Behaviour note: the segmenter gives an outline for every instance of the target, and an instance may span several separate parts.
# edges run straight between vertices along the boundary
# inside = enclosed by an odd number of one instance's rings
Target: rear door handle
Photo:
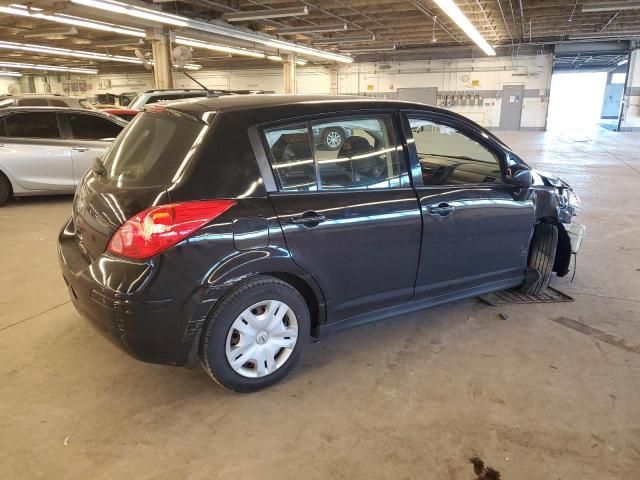
[[[441,204],[429,206],[428,209],[429,214],[433,215],[446,216],[450,215],[454,212],[455,208],[447,203],[439,203]]]
[[[306,211],[302,215],[295,217],[291,218],[291,223],[296,224],[301,224],[310,227],[314,227],[326,220],[325,216],[312,211]]]
[[[83,146],[75,146],[71,148],[75,151],[81,152],[85,152],[85,151],[89,150],[89,147]]]

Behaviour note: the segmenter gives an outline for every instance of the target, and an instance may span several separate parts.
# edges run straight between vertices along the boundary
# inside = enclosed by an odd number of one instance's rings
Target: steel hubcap
[[[336,132],[330,132],[327,136],[326,142],[330,147],[334,148],[340,145],[342,138],[340,134]]]
[[[234,371],[245,377],[256,378],[268,375],[279,369],[289,358],[296,344],[298,336],[298,326],[296,317],[292,309],[285,303],[275,300],[266,300],[255,304],[244,310],[236,319],[231,326],[228,333],[225,346],[225,351],[228,363]]]

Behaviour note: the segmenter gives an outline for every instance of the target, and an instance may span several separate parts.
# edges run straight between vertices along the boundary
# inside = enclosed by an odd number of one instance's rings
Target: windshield
[[[143,107],[144,105],[144,101],[142,100],[142,96],[138,93],[127,105],[128,107],[134,109],[139,109]]]
[[[151,113],[145,112],[136,116],[111,145],[102,159],[103,168],[98,171],[94,170],[103,180],[122,188],[160,186],[178,181],[180,175],[188,165],[203,137],[207,126],[199,122],[168,113]]]

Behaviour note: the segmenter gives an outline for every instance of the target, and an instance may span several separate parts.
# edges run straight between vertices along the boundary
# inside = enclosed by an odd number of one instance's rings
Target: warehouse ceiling
[[[310,1],[254,0],[184,0],[178,1],[148,0],[144,2],[126,2],[247,31],[252,31],[324,50],[352,56],[359,60],[388,60],[417,57],[428,58],[463,52],[479,57],[485,56],[452,20],[442,11],[434,0],[314,0]],[[548,44],[611,40],[626,42],[640,39],[640,0],[455,0],[458,7],[482,35],[499,53],[512,53],[522,47],[539,48]],[[135,50],[150,51],[149,44],[145,40],[117,33],[61,24],[45,19],[8,14],[0,12],[0,41],[6,41],[56,47],[135,58]],[[0,5],[12,9],[30,7],[29,11],[49,15],[68,15],[130,27],[145,28],[159,25],[150,22],[66,1],[55,0],[11,1],[0,0]],[[106,61],[22,51],[5,47],[0,53],[0,61],[90,67],[106,70],[141,70],[143,66],[130,62]],[[235,55],[194,48],[192,62],[207,67],[239,61]],[[302,14],[259,19],[233,19],[235,13],[295,7]],[[269,60],[243,59],[241,64],[256,66]],[[620,61],[612,52],[608,63]],[[598,60],[608,64],[603,52]],[[247,42],[235,42],[239,46],[247,47]],[[170,27],[179,34],[181,27]],[[574,61],[577,66],[587,58]]]

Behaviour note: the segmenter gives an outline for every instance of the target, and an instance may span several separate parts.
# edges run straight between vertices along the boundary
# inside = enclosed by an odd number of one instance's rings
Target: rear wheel
[[[542,223],[535,226],[529,254],[528,263],[530,274],[522,289],[524,294],[537,295],[541,293],[544,289],[548,287],[551,277],[555,258],[558,239],[558,231],[555,225]]]
[[[12,194],[12,190],[11,185],[9,181],[6,176],[0,173],[0,206],[4,205],[11,198]]]
[[[215,309],[204,332],[201,357],[204,368],[211,377],[222,386],[237,392],[252,392],[270,386],[283,379],[296,365],[307,340],[310,329],[310,314],[305,300],[292,286],[276,278],[262,276],[248,282],[228,294]]]

